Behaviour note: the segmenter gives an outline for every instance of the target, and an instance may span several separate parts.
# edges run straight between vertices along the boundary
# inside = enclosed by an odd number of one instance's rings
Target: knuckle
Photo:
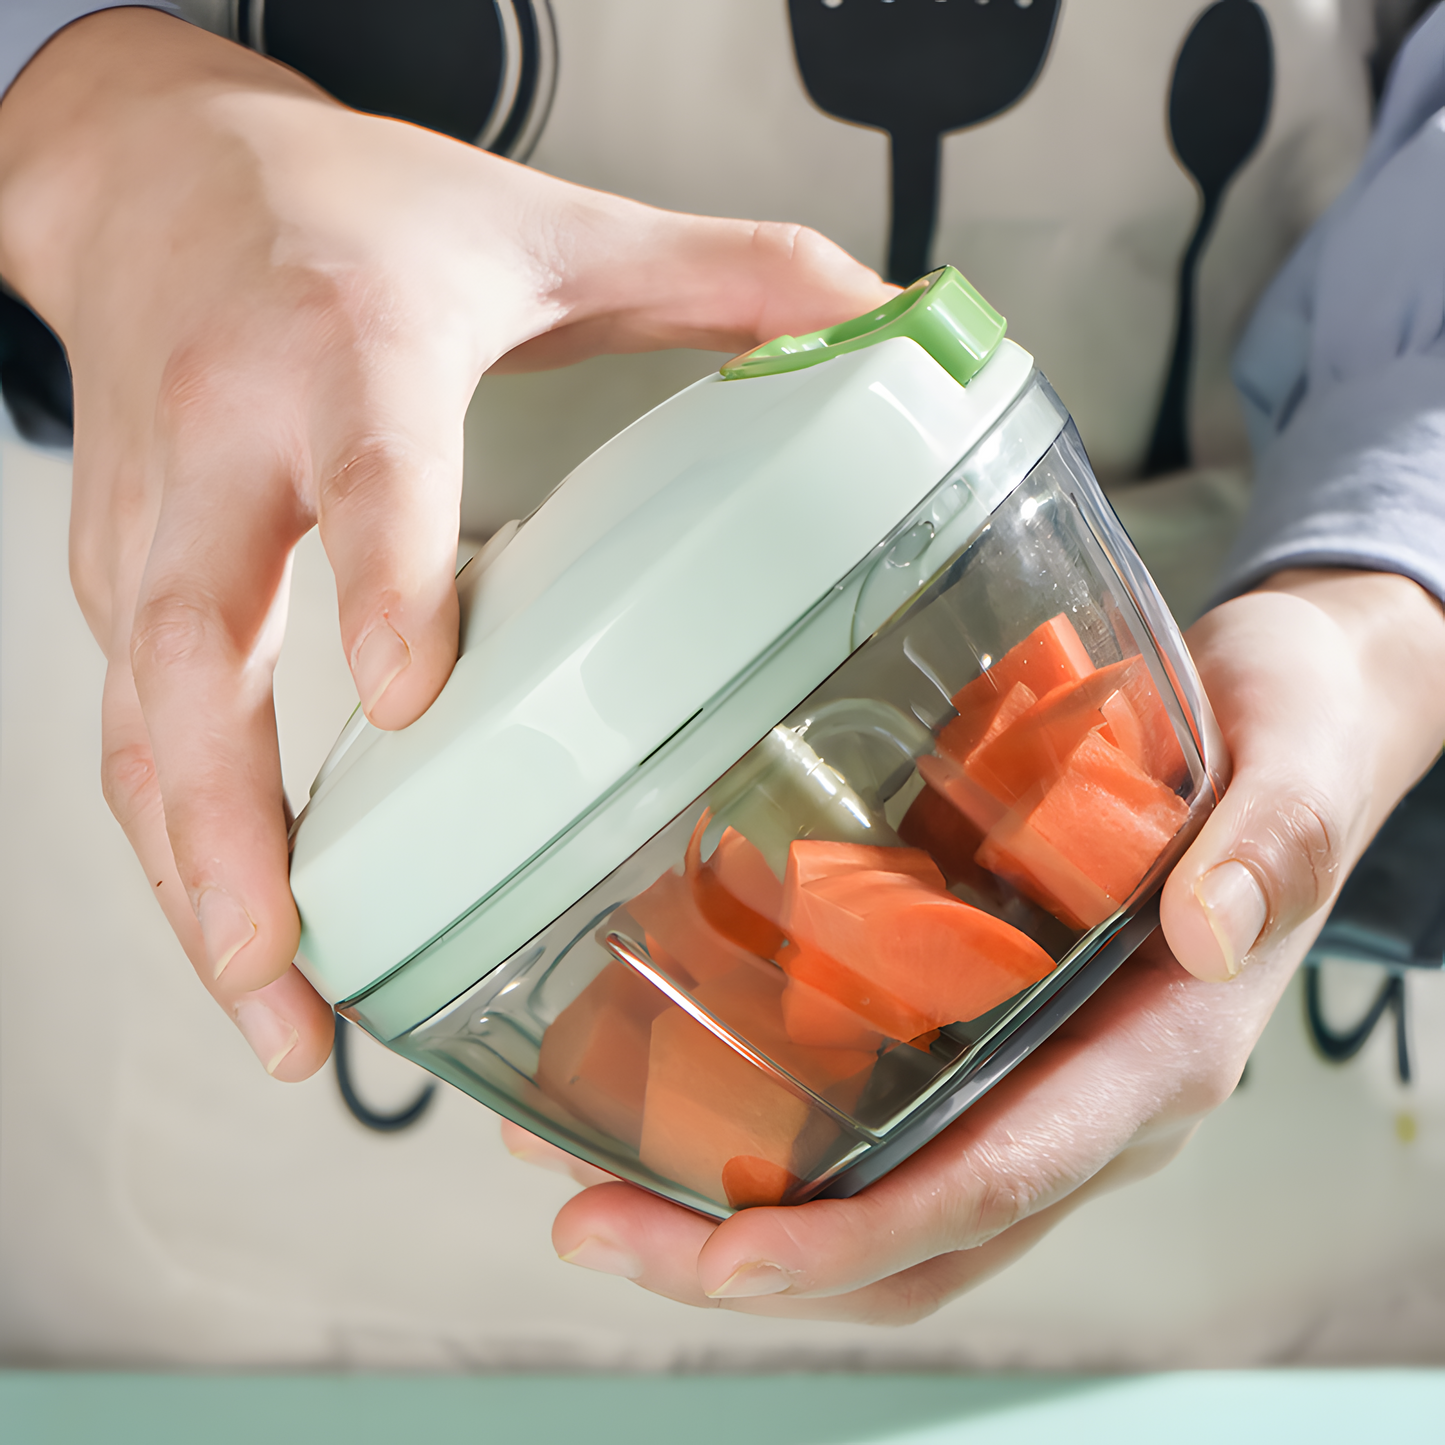
[[[1303,790],[1286,797],[1264,822],[1250,859],[1259,869],[1269,907],[1270,923],[1289,926],[1317,912],[1333,894],[1340,870],[1341,839],[1345,830],[1332,803],[1317,793]]]
[[[322,368],[357,374],[357,353],[384,341],[397,324],[395,297],[383,278],[361,266],[331,272],[294,265],[271,273],[254,304],[227,306],[208,317],[170,351],[157,387],[156,416],[162,433],[206,436],[218,415],[253,417],[259,384],[265,395],[264,405],[283,410],[295,401],[293,382]]]
[[[992,1147],[971,1150],[967,1163],[971,1186],[961,1191],[952,1202],[955,1216],[948,1233],[959,1247],[973,1247],[986,1242],[1027,1217],[1034,1209],[1038,1196],[1036,1185],[1011,1167]]]
[[[792,260],[796,253],[800,238],[807,228],[795,223],[763,221],[755,223],[753,230],[753,245],[771,257],[785,261]]]
[[[773,222],[758,222],[754,231],[754,244],[772,259],[792,269],[808,273],[819,269],[841,254],[837,246],[813,228],[797,223]]]
[[[100,472],[77,459],[68,542],[68,564],[71,587],[90,626],[104,644],[108,640],[119,567],[127,555],[144,555],[154,526],[142,468],[133,463],[124,463]]]
[[[183,433],[194,425],[203,424],[231,397],[231,369],[207,347],[192,344],[178,348],[169,358],[163,370],[157,392],[156,412],[161,428],[166,431]]]
[[[1180,1117],[1198,1122],[1222,1106],[1233,1094],[1238,1081],[1238,1069],[1225,1064],[1190,1076],[1181,1087],[1176,1112]],[[1187,1134],[1181,1134],[1174,1148],[1175,1153],[1187,1142]]]
[[[174,670],[183,670],[213,653],[220,638],[213,608],[199,598],[176,591],[166,591],[148,597],[138,606],[131,637],[130,660],[138,685]]]
[[[406,469],[411,459],[409,449],[393,437],[381,434],[357,438],[322,475],[319,485],[319,498],[322,511],[355,510],[375,496],[380,488]]]
[[[1179,1084],[1178,1094],[1170,1102],[1169,1123],[1178,1120],[1202,1121],[1228,1100],[1238,1080],[1228,1068],[1213,1068],[1190,1075]],[[1184,1147],[1182,1138],[1179,1147]]]
[[[109,808],[123,829],[128,830],[157,794],[157,774],[151,749],[144,743],[131,742],[103,748],[101,763],[101,782],[103,795]]]
[[[887,1327],[900,1328],[920,1322],[937,1312],[950,1296],[950,1291],[940,1288],[930,1271],[912,1270],[904,1273],[891,1282],[893,1287],[886,1306],[878,1310],[868,1322]]]

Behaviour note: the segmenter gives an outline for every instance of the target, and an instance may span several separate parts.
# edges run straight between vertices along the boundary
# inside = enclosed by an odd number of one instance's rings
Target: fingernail
[[[236,1025],[269,1074],[274,1075],[276,1070],[300,1040],[297,1030],[260,999],[249,997],[238,1001],[233,1007],[232,1012]]]
[[[639,1279],[643,1272],[642,1262],[610,1241],[597,1236],[588,1236],[570,1252],[559,1256],[562,1261],[591,1270],[632,1280]]]
[[[256,931],[254,921],[236,899],[222,889],[210,888],[200,895],[197,905],[197,913],[214,978],[219,978],[236,954],[254,938]]]
[[[710,1298],[739,1298],[765,1296],[783,1292],[791,1286],[792,1274],[778,1265],[764,1261],[755,1261],[738,1267],[722,1285],[708,1293]]]
[[[1194,891],[1221,951],[1228,977],[1236,977],[1264,927],[1268,917],[1268,904],[1257,877],[1247,865],[1237,860],[1229,860],[1214,867],[1196,882]]]
[[[384,620],[375,625],[363,638],[355,650],[352,670],[364,712],[369,715],[396,677],[410,665],[411,655],[407,642]]]

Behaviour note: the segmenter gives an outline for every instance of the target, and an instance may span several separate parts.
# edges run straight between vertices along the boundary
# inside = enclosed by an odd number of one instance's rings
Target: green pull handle
[[[954,267],[945,266],[920,279],[879,308],[864,315],[801,337],[783,335],[733,359],[720,369],[724,379],[741,379],[797,370],[899,335],[914,340],[962,385],[966,385],[992,355],[1008,328],[1005,320]]]

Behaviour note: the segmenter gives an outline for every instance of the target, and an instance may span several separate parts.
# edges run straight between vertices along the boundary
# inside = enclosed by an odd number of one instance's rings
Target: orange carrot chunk
[[[1121,691],[1129,702],[1139,722],[1141,731],[1141,766],[1154,778],[1172,790],[1182,786],[1188,775],[1188,766],[1172,721],[1150,671],[1141,661],[1137,668],[1126,674]]]
[[[538,1088],[573,1115],[636,1149],[640,1141],[652,1019],[668,1004],[664,995],[627,966],[612,960],[557,1018],[543,1035],[537,1073]]]
[[[1188,816],[1188,805],[1167,786],[1151,776],[1096,731],[1082,737],[1058,778],[1031,809],[1003,822],[979,849],[978,860],[1074,927],[1090,927],[1104,920],[1130,897]]]
[[[988,712],[991,700],[1005,695],[1016,685],[1023,684],[1039,697],[1059,686],[1081,680],[1094,670],[1093,664],[1070,619],[1059,613],[1012,647],[987,670],[955,694],[953,703],[961,718],[983,715]]]
[[[1099,710],[1105,722],[1100,734],[1146,772],[1150,770],[1146,752],[1146,740],[1139,716],[1125,689],[1126,683],[1135,668],[1130,668],[1123,675],[1120,690],[1100,704]]]
[[[935,1027],[930,1012],[895,996],[866,974],[843,964],[813,944],[790,942],[780,958],[789,980],[783,998],[783,1012],[791,1038],[841,1050],[854,1047],[872,1031],[894,1040],[908,1040]]]
[[[714,1201],[727,1200],[721,1170],[735,1156],[749,1156],[788,1173],[795,1173],[794,1143],[813,1113],[809,1106],[719,1039],[681,1009],[671,1005],[659,1015],[652,1025],[640,1150],[642,1164]]]
[[[984,831],[949,799],[946,791],[929,784],[918,794],[899,825],[898,832],[905,843],[926,851],[939,867],[949,885],[962,883],[981,890],[987,890],[987,876],[975,861],[975,855],[984,838]]]
[[[627,903],[627,912],[645,929],[647,947],[655,962],[685,983],[724,976],[753,956],[712,925],[699,909],[691,878],[668,870],[652,886]]]
[[[1070,858],[1030,827],[1028,815],[1013,815],[991,833],[978,853],[979,862],[1071,928],[1084,932],[1107,919],[1118,908],[1118,902],[1083,873]]]
[[[801,838],[791,843],[783,886],[785,914],[792,893],[818,879],[856,871],[881,871],[907,875],[939,892],[947,890],[944,878],[937,865],[924,851],[915,848],[887,847]]]
[[[1059,686],[1043,696],[1009,728],[976,751],[967,768],[968,776],[1001,802],[1010,806],[1037,784],[1046,786],[1057,777],[1085,734],[1109,723],[1101,708],[1119,692],[1125,671],[1135,664],[1122,661],[1097,670],[1082,679]]]
[[[1019,930],[985,912],[907,876],[870,871],[819,879],[789,895],[784,923],[789,932],[917,1012],[924,1024],[901,1037],[910,1037],[947,1023],[975,1018],[1047,974],[1054,965],[1048,954]]]
[[[708,863],[724,888],[743,904],[764,918],[776,923],[782,915],[783,884],[771,870],[760,851],[735,829],[727,827]]]
[[[782,955],[789,968],[788,980],[781,997],[781,1010],[788,1039],[796,1044],[824,1049],[875,1053],[885,1040],[879,1028],[848,1005],[851,992],[868,992],[861,979],[853,989],[839,982],[837,964],[820,955],[810,961],[791,943]],[[900,1003],[897,1027],[907,1028],[911,1017]]]
[[[1003,817],[1008,810],[1007,805],[975,779],[970,773],[945,756],[925,755],[917,759],[917,768],[929,788],[936,792],[982,834],[988,833]]]
[[[788,1170],[768,1160],[740,1154],[728,1160],[721,1170],[722,1185],[728,1204],[735,1209],[780,1204],[788,1193],[803,1182]]]
[[[715,1200],[729,1199],[722,1172],[731,1159],[745,1157],[770,1167],[772,1180],[808,1177],[823,1149],[837,1137],[836,1125],[681,1009],[669,1005],[652,1023],[640,1153],[643,1164]],[[787,1039],[781,1012],[782,975],[756,960],[727,976],[697,986],[697,1003],[780,1067],[845,1110],[856,1103],[876,1059],[872,1051],[801,1048]],[[776,1202],[784,1190],[780,1184],[776,1197],[750,1199],[754,1203]],[[759,1165],[748,1165],[756,1181]]]
[[[807,840],[793,843],[784,882],[784,927],[791,941],[778,959],[790,976],[782,1007],[790,1036],[797,1040],[842,1047],[859,1038],[860,1025],[901,1041],[927,1035],[942,1024],[975,1017],[1045,975],[1053,966],[1047,954],[1019,931],[946,893],[938,868],[913,849],[882,849]]]
[[[787,1030],[783,1005],[787,977],[770,963],[756,962],[696,988],[693,996],[711,1015],[807,1087],[824,1096],[840,1108],[850,1109],[861,1093],[875,1060],[879,1041],[876,1034],[846,1045],[799,1046],[803,1042],[792,1038]]]
[[[701,857],[701,842],[711,814],[704,812],[692,835],[685,853],[685,875],[691,883],[693,899],[701,918],[721,936],[749,954],[772,958],[785,941],[774,916],[768,917],[756,910],[723,883],[714,859],[704,863]],[[752,854],[757,852],[740,835],[728,828],[731,838],[727,845],[733,873],[745,875],[739,880],[750,893],[765,890],[764,902],[773,906],[773,894],[756,874]],[[772,880],[773,876],[759,855],[755,861]]]
[[[981,694],[978,706],[972,706],[945,726],[938,736],[936,750],[965,768],[979,750],[1008,729],[1038,701],[1038,693],[1022,682],[1011,685],[1004,692]]]

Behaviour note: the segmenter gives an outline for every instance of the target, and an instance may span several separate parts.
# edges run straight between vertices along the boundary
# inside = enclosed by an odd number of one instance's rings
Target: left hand
[[[1159,1169],[1181,1149],[1203,1118],[1231,1094],[1251,1050],[1350,869],[1396,801],[1435,759],[1445,738],[1445,610],[1412,581],[1385,573],[1290,572],[1214,610],[1191,629],[1189,643],[1232,755],[1235,774],[1225,797],[1165,884],[1161,930],[1041,1049],[925,1148],[855,1198],[741,1211],[720,1225],[620,1181],[599,1182],[571,1199],[556,1217],[552,1240],[564,1260],[626,1277],[680,1302],[767,1314],[893,1324],[916,1320],[1013,1261],[1088,1197]],[[513,1151],[541,1163],[562,1157],[514,1126],[505,1127]],[[606,1177],[573,1160],[569,1170],[583,1183]]]
[[[804,332],[865,312],[893,293],[872,271],[805,227],[678,215],[572,185],[424,128],[347,109],[291,69],[158,11],[125,6],[83,16],[50,39],[0,100],[0,275],[55,329],[73,368],[76,426],[70,557],[76,596],[108,663],[101,713],[103,790],[197,974],[274,1077],[295,1082],[318,1070],[332,1046],[333,1011],[293,965],[301,925],[288,884],[288,831],[272,696],[295,544],[317,525],[337,580],[340,628],[358,695],[371,722],[389,730],[412,723],[441,691],[458,653],[456,566],[464,414],[482,371],[545,368],[605,352],[692,346],[739,351],[785,331]]]

